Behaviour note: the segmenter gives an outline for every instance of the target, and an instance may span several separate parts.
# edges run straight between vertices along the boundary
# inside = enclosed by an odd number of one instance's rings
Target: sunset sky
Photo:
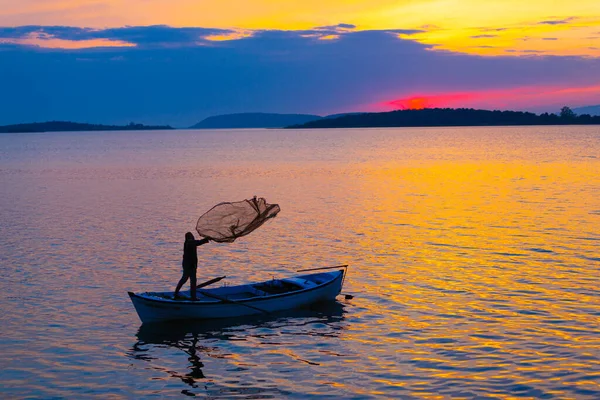
[[[403,108],[440,107],[466,107],[545,111],[557,111],[563,104],[573,107],[600,104],[600,5],[599,1],[433,0],[335,0],[271,1],[233,0],[0,0],[0,110],[0,124],[50,120],[108,123],[142,122],[188,126],[210,115],[234,112],[272,112],[325,114],[355,111],[382,111]]]

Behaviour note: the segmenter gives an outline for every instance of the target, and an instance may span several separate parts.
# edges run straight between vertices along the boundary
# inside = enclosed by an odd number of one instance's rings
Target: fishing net
[[[268,204],[264,198],[255,198],[236,202],[225,202],[218,204],[201,216],[197,223],[196,229],[200,236],[210,239],[216,242],[229,243],[240,237],[247,235],[258,228],[269,219],[275,217],[280,211],[280,207],[276,204]]]

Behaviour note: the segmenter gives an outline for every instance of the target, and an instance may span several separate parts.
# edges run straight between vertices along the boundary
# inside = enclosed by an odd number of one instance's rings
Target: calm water
[[[453,397],[600,398],[600,127],[484,128],[281,131],[277,130],[11,134],[0,135],[0,309],[0,398],[110,398],[195,396],[210,398],[449,398]],[[179,277],[183,233],[194,228],[197,217],[217,202],[239,200],[257,194],[281,205],[281,214],[253,234],[233,244],[210,244],[200,248],[200,281],[226,273],[229,284],[287,276],[302,268],[351,264],[344,292],[356,296],[325,307],[265,318],[207,323],[142,326],[125,292],[173,289]]]

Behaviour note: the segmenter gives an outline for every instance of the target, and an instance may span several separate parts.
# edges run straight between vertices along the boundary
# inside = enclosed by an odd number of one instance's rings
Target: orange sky
[[[223,28],[296,30],[341,23],[355,24],[358,29],[421,29],[426,32],[406,37],[442,50],[449,50],[472,54],[491,55],[519,55],[542,54],[600,57],[600,2],[596,0],[585,0],[574,2],[543,0],[394,0],[306,0],[300,1],[278,0],[150,0],[0,0],[0,26],[41,25],[59,25],[97,27],[164,24],[174,26],[197,26]]]

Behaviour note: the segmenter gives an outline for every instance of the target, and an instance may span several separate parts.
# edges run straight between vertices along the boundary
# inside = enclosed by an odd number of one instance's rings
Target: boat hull
[[[235,300],[227,300],[227,293],[235,294],[235,287],[205,290],[206,294],[222,297],[222,300],[204,297],[201,301],[177,301],[169,299],[162,299],[146,294],[128,293],[142,323],[178,320],[230,318],[259,314],[280,312],[285,310],[306,307],[315,303],[334,300],[341,291],[344,278],[345,270],[338,271],[308,275],[288,279],[283,281],[311,282],[308,286],[289,292],[277,294],[264,294],[260,296],[247,299]],[[308,281],[317,275],[319,284]],[[252,285],[243,285],[238,288],[247,288]]]

